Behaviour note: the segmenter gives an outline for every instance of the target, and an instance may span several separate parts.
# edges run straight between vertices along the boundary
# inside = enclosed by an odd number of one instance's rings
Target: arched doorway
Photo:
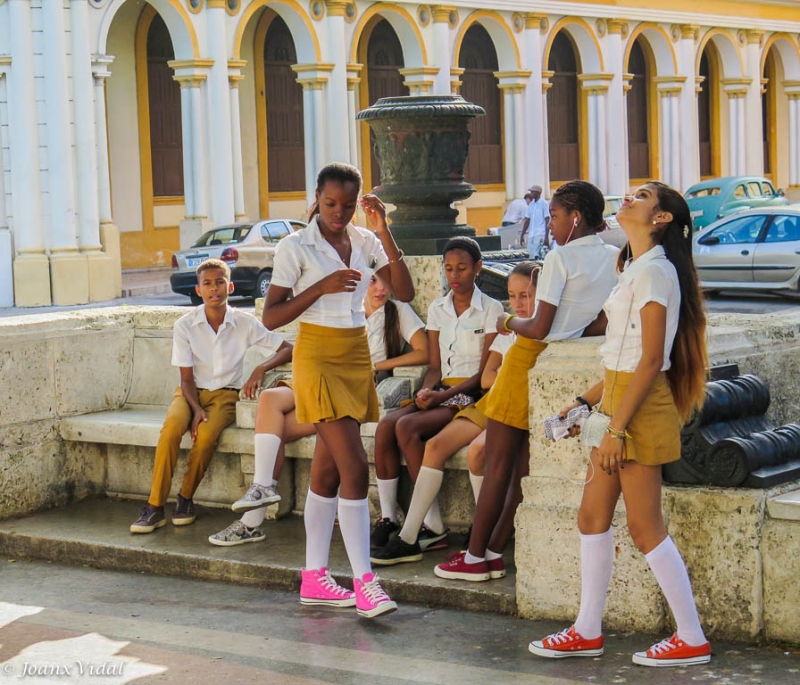
[[[702,79],[698,96],[698,118],[700,173],[701,177],[718,176],[720,172],[720,151],[718,127],[719,67],[718,54],[710,41],[705,47],[701,56],[698,74]]]
[[[571,41],[565,32],[560,31],[553,40],[548,61],[548,69],[554,73],[550,79],[552,86],[547,94],[548,136],[550,178],[551,182],[563,182],[581,177],[580,145],[579,123],[580,119],[580,101],[578,95],[578,82],[579,58]]]
[[[762,92],[763,162],[765,176],[769,178],[777,185],[776,171],[777,167],[776,131],[777,125],[777,70],[774,51],[770,49],[764,63],[764,71],[762,77],[766,82]]]
[[[466,32],[460,48],[458,65],[465,70],[462,76],[461,94],[468,101],[483,107],[486,112],[485,116],[475,118],[470,123],[469,155],[464,170],[465,180],[476,185],[498,184],[504,181],[503,166],[501,97],[494,72],[498,71],[498,63],[497,54],[492,40],[485,28],[476,22]],[[524,144],[524,141],[514,141],[518,144]]]
[[[404,60],[402,46],[396,32],[388,21],[377,14],[362,33],[360,49],[361,59],[367,66],[366,89],[360,89],[360,104],[362,109],[371,106],[380,98],[402,96],[409,94],[399,70],[404,67]],[[372,134],[367,125],[362,122],[362,151],[368,140],[369,154],[369,167],[363,169],[365,189],[380,185],[380,166],[374,154]]]
[[[261,216],[269,216],[269,199],[280,199],[273,196],[282,193],[303,193],[305,189],[305,164],[303,91],[291,66],[297,63],[297,53],[290,29],[281,17],[270,11],[265,11],[259,23],[255,38],[255,54],[262,58],[256,65],[256,87],[258,147],[259,155],[259,189]]]
[[[652,86],[652,75],[648,52],[649,48],[641,38],[637,38],[631,48],[626,72],[632,75],[630,82],[630,89],[626,97],[627,104],[628,150],[629,176],[632,181],[639,181],[655,176],[651,164],[651,145],[654,128],[651,118]]]

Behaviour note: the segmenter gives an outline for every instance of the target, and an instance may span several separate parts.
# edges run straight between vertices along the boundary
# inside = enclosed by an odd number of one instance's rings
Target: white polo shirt
[[[606,340],[599,350],[604,367],[625,372],[633,372],[641,359],[642,349],[641,308],[651,301],[666,306],[667,314],[662,371],[668,370],[671,365],[670,356],[677,331],[681,298],[680,285],[675,267],[667,258],[662,246],[658,245],[628,264],[619,276],[619,283],[612,291],[604,305],[608,320]]]
[[[387,359],[387,353],[385,335],[385,304],[372,313],[367,319],[366,326],[371,357],[373,364]],[[393,304],[397,307],[400,336],[410,345],[411,339],[416,332],[425,328],[425,325],[409,304],[394,300]]]
[[[530,220],[527,233],[527,241],[529,249],[533,244],[537,247],[544,242],[547,230],[547,225],[549,218],[549,203],[545,200],[541,198],[538,200],[528,203],[526,211],[526,217]]]
[[[434,301],[429,307],[427,325],[428,330],[439,332],[439,344],[442,378],[468,378],[478,373],[486,335],[496,332],[496,320],[504,311],[502,304],[482,293],[476,285],[474,289],[470,305],[459,317],[456,313],[453,303],[453,292]]]
[[[508,206],[502,218],[502,222],[516,223],[525,218],[527,212],[528,204],[525,199],[515,199]]]
[[[579,337],[590,323],[595,320],[617,280],[616,263],[619,251],[616,247],[605,244],[599,236],[592,235],[571,241],[546,255],[536,289],[536,305],[541,301],[557,306],[557,310],[549,335],[545,338],[546,342]]]
[[[295,296],[337,270],[349,268],[361,271],[362,277],[354,291],[323,295],[297,319],[302,322],[337,328],[354,328],[366,325],[364,299],[372,273],[388,264],[388,258],[379,239],[369,230],[349,224],[346,228],[352,247],[350,266],[346,265],[333,247],[321,234],[315,217],[306,227],[288,236],[279,242],[275,256],[271,283],[280,287],[291,288]]]
[[[174,324],[172,366],[191,367],[197,389],[217,390],[223,388],[241,388],[244,381],[244,371],[243,366],[245,354],[249,348],[254,347],[262,351],[267,358],[273,356],[284,341],[280,335],[270,331],[253,315],[228,306],[224,319],[216,334],[208,322],[205,312],[205,305],[200,305],[178,319]]]

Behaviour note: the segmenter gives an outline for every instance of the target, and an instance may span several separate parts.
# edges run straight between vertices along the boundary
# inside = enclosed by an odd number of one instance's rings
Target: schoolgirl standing
[[[423,461],[416,480],[409,510],[399,534],[390,537],[385,547],[372,550],[371,559],[375,565],[393,565],[398,563],[420,561],[422,557],[422,550],[417,539],[425,516],[436,498],[443,482],[445,464],[458,450],[483,437],[488,420],[473,404],[458,412],[450,423],[425,443]],[[535,290],[534,281],[538,268],[535,262],[528,261],[515,266],[508,278],[508,293],[511,307],[519,316],[530,316]],[[485,390],[491,387],[496,377],[504,356],[513,343],[513,336],[497,336],[490,347],[490,353],[481,378],[481,387]],[[474,464],[476,469],[480,466],[481,476],[474,475],[471,463],[469,475],[476,501],[482,478],[482,464]]]
[[[378,420],[378,404],[365,325],[364,297],[371,274],[376,271],[400,301],[409,301],[415,296],[411,276],[387,226],[384,205],[373,195],[364,196],[361,203],[377,232],[353,226],[350,222],[356,210],[361,183],[360,172],[350,165],[336,163],[325,166],[317,176],[316,203],[308,226],[281,241],[276,251],[273,274],[263,313],[264,324],[274,329],[300,318],[293,359],[293,384],[298,422],[314,424],[318,438],[311,466],[311,481],[304,512],[306,532],[306,567],[302,570],[301,603],[356,607],[359,614],[369,618],[396,610],[396,606],[381,587],[369,564],[370,521],[367,497],[368,485],[367,457],[360,436],[360,423]],[[331,537],[337,510],[340,527],[354,575],[354,593],[338,585],[327,571]]]
[[[480,393],[480,379],[488,358],[490,347],[496,336],[495,320],[504,311],[500,303],[482,293],[474,282],[482,266],[480,246],[469,237],[456,237],[447,242],[443,254],[444,273],[452,289],[447,295],[436,300],[429,307],[427,325],[430,353],[430,367],[413,404],[384,416],[375,431],[375,465],[382,517],[376,524],[371,537],[372,547],[385,547],[392,533],[399,531],[397,519],[397,491],[401,462],[401,447],[412,480],[416,480],[423,458],[425,441],[440,431],[460,410],[474,402]],[[439,510],[436,499],[424,517],[425,525],[419,541],[423,549],[436,549],[446,546],[447,535]]]
[[[489,562],[502,558],[502,551],[488,546],[500,518],[514,471],[520,461],[527,458],[529,441],[528,402],[528,373],[549,341],[580,337],[588,332],[587,328],[597,317],[616,280],[614,266],[618,253],[617,248],[605,244],[596,234],[605,227],[603,219],[604,199],[601,191],[589,182],[571,181],[556,189],[550,201],[550,228],[560,247],[546,255],[537,285],[534,317],[525,319],[511,315],[498,319],[497,329],[517,333],[517,340],[507,354],[496,381],[489,393],[476,405],[488,418],[484,478],[478,502],[468,551],[457,555],[434,569],[435,575],[445,578],[478,581],[488,580],[491,576]]]
[[[611,417],[600,447],[592,450],[590,469],[604,471],[587,481],[577,517],[581,537],[581,599],[579,615],[571,628],[530,643],[529,651],[544,657],[597,656],[603,654],[602,617],[615,554],[611,525],[614,509],[621,493],[624,497],[629,532],[636,546],[644,554],[674,616],[678,631],[671,637],[633,655],[633,662],[645,666],[680,666],[710,662],[710,648],[700,624],[686,567],[672,539],[668,536],[661,508],[661,465],[680,459],[680,426],[703,401],[707,356],[705,340],[705,316],[692,253],[692,225],[689,206],[678,192],[660,182],[648,182],[626,199],[617,216],[630,242],[620,258],[620,279],[604,306],[608,320],[606,343],[599,348],[606,376],[561,413],[584,402],[590,405],[601,403],[600,410]]]

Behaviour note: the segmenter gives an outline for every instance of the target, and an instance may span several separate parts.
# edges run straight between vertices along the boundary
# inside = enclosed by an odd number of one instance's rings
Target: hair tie
[[[688,238],[690,233],[690,230],[688,225],[684,225],[683,230],[683,235],[684,239]]]

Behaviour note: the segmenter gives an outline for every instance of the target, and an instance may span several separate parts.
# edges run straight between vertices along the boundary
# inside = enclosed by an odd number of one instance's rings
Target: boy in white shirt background
[[[220,433],[234,421],[240,387],[246,398],[254,397],[265,372],[291,360],[292,347],[277,334],[269,331],[253,315],[228,307],[228,297],[233,290],[228,264],[211,258],[198,266],[196,292],[203,299],[203,303],[178,319],[174,325],[172,365],[180,368],[180,386],[175,393],[164,422],[156,449],[152,486],[147,506],[142,509],[138,518],[130,527],[131,533],[149,533],[166,524],[164,506],[169,493],[183,434],[190,429],[193,444],[189,454],[187,468],[172,517],[173,525],[190,525],[195,519],[193,496],[203,477],[213,455]],[[259,349],[270,358],[256,368],[244,383],[244,355],[251,346]]]

